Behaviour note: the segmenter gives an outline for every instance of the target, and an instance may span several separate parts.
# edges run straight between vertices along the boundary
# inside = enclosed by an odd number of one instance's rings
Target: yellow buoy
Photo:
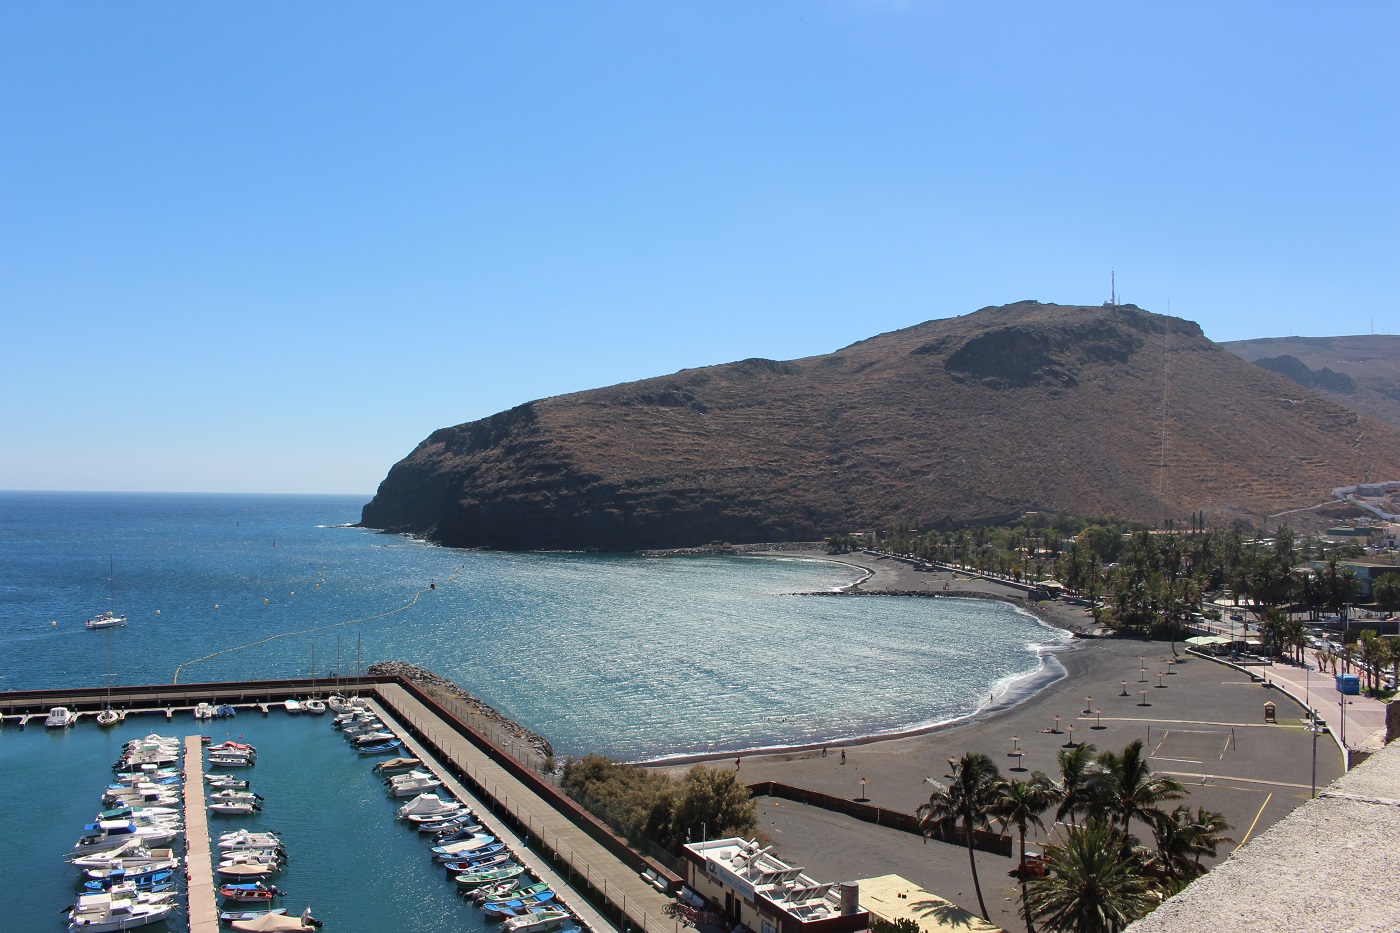
[[[264,600],[265,604],[269,602],[269,601],[266,597]]]
[[[216,610],[220,608],[220,607],[217,603],[214,607]]]

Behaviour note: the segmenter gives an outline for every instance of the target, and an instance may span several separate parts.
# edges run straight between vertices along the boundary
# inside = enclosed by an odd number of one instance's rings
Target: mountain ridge
[[[484,419],[435,431],[391,470],[362,515],[365,527],[419,534],[444,544],[522,549],[633,549],[810,538],[905,520],[941,525],[1003,520],[1033,509],[1156,520],[1202,510],[1220,519],[1271,513],[1361,478],[1378,461],[1400,465],[1400,433],[1254,365],[1207,340],[1195,323],[1130,306],[1060,306],[1028,301],[925,322],[862,340],[830,353],[788,361],[749,359],[529,402]],[[1160,471],[1164,387],[1167,407],[1167,472]]]

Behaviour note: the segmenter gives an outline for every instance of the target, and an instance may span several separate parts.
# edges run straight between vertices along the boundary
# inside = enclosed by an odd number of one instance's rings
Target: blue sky
[[[1015,300],[1101,303],[1113,268],[1124,300],[1196,320],[1213,339],[1399,331],[1400,258],[1400,5],[898,2],[792,3],[13,3],[0,6],[0,435],[0,488],[367,492],[428,432],[541,397],[753,356],[788,359],[830,351],[876,333]]]

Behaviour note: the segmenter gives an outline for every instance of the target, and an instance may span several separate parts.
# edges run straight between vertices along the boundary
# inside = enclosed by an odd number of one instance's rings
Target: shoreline
[[[819,555],[799,550],[753,550],[743,556],[831,562],[861,570],[866,576],[837,590],[790,594],[800,596],[881,596],[911,598],[984,599],[1006,603],[1055,631],[1069,634],[1063,643],[1037,642],[1038,665],[1035,670],[991,684],[991,698],[965,714],[921,725],[820,742],[763,746],[719,752],[689,752],[627,762],[642,767],[664,769],[739,758],[793,755],[833,748],[856,748],[920,738],[978,724],[1028,703],[1056,684],[1074,677],[1082,666],[1061,661],[1090,651],[1087,642],[1079,637],[1086,628],[1069,614],[1038,611],[1036,603],[995,590],[995,581],[977,580],[983,587],[977,590],[937,591],[910,589],[900,570],[925,577],[927,582],[940,582],[958,578],[957,573],[916,571],[906,564],[888,568],[873,565],[891,559],[869,555]]]

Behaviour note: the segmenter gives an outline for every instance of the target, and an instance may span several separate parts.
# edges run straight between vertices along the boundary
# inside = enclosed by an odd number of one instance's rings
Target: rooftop
[[[922,933],[1001,933],[1000,929],[977,915],[929,892],[896,873],[860,880],[861,905],[876,917],[891,923],[901,919],[911,920],[919,926]]]
[[[840,885],[833,883],[820,883],[805,874],[805,869],[787,864],[756,842],[734,837],[691,844],[684,847],[705,863],[707,871],[720,879],[729,887],[746,895],[760,894],[793,917],[803,921],[826,919],[841,915]]]

